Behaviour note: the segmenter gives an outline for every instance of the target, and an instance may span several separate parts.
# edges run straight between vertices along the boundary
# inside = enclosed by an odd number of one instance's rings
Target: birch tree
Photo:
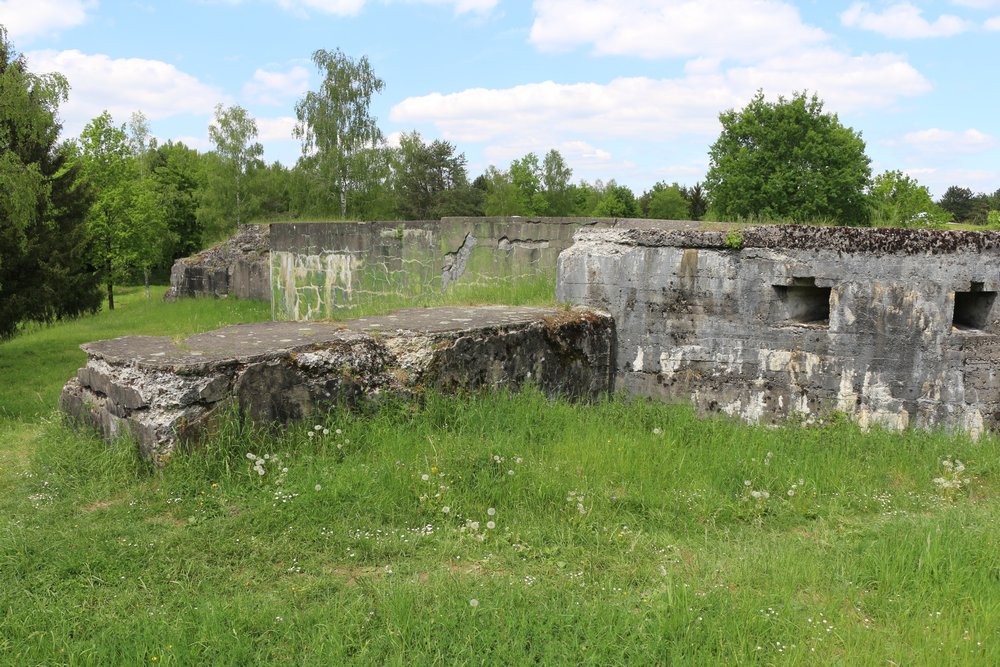
[[[303,157],[313,166],[315,175],[323,184],[327,197],[339,201],[340,215],[346,219],[350,199],[354,193],[368,189],[365,182],[371,175],[369,162],[383,140],[383,136],[370,110],[372,96],[384,89],[384,81],[376,76],[366,56],[354,61],[338,49],[331,52],[321,49],[313,52],[312,59],[323,78],[318,91],[309,91],[295,106],[297,121],[294,135],[302,141]]]
[[[237,228],[245,222],[248,177],[253,170],[262,165],[263,146],[255,140],[259,134],[255,119],[243,107],[236,105],[225,108],[219,103],[215,109],[215,122],[209,125],[209,137],[214,145],[223,173],[221,177],[221,188],[224,192],[222,199],[228,199],[232,204],[232,210]]]

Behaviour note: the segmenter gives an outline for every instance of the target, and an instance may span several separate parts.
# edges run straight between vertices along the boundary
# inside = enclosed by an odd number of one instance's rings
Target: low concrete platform
[[[517,389],[530,381],[550,395],[592,399],[613,390],[615,330],[611,316],[595,311],[496,306],[399,310],[393,314],[341,322],[276,322],[236,325],[178,340],[167,337],[125,337],[81,345],[89,361],[63,388],[60,406],[74,421],[95,427],[108,441],[126,433],[136,437],[144,456],[162,465],[173,455],[179,443],[197,442],[235,404],[239,417],[262,423],[285,423],[337,406],[351,406],[385,395],[409,396],[429,388],[450,392],[496,388]]]

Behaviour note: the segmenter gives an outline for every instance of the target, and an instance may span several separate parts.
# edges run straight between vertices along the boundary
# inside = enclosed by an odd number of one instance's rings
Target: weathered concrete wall
[[[233,237],[194,256],[177,260],[171,269],[170,287],[164,298],[169,300],[181,297],[211,296],[220,297],[231,295],[244,299],[270,300],[269,229],[268,225],[244,225]]]
[[[169,337],[126,337],[82,345],[89,362],[63,388],[60,407],[75,420],[97,428],[108,440],[129,432],[139,441],[144,456],[162,464],[170,458],[179,442],[196,441],[235,405],[243,417],[263,424],[282,423],[339,405],[351,405],[389,395],[406,396],[430,387],[449,392],[487,388],[518,388],[530,381],[548,394],[591,399],[611,391],[614,378],[614,322],[608,315],[595,312],[496,306],[472,308],[440,308],[403,310],[388,316],[360,319],[336,324],[277,322],[231,326],[217,331],[192,336],[178,343]]]
[[[484,283],[501,279],[546,273],[554,275],[558,254],[572,243],[573,233],[582,226],[612,227],[615,219],[579,218],[454,218],[426,221],[335,223],[284,223],[271,226],[271,284],[274,319],[311,320],[329,318],[335,309],[356,304],[374,296],[390,294],[408,297],[441,291],[453,282]]]
[[[701,410],[718,410],[754,422],[798,415],[810,418],[831,410],[843,410],[863,425],[953,427],[975,432],[1000,425],[1000,307],[995,300],[1000,278],[1000,233],[772,226],[717,231],[662,229],[646,224],[629,229],[579,231],[575,244],[559,258],[557,299],[609,311],[617,321],[617,366],[620,385],[637,394],[692,402]]]

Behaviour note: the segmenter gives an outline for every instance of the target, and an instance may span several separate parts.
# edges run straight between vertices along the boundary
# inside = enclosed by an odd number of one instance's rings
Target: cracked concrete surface
[[[410,396],[431,388],[452,393],[492,388],[516,389],[531,382],[550,395],[592,399],[612,391],[614,324],[609,316],[597,312],[523,307],[484,306],[480,307],[409,309],[386,315],[342,322],[277,322],[237,325],[188,337],[180,342],[168,337],[127,337],[84,344],[89,362],[63,388],[60,407],[76,421],[94,427],[109,440],[128,433],[135,437],[146,457],[162,465],[174,454],[179,443],[197,441],[234,410],[241,418],[268,424],[281,424],[340,406],[352,406],[387,395]]]

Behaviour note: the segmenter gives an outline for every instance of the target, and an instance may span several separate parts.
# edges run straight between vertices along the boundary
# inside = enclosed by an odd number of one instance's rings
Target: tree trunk
[[[238,173],[236,180],[236,190],[235,194],[236,196],[236,220],[237,228],[238,230],[242,223],[241,216],[241,187],[240,176]]]
[[[144,268],[143,272],[144,274],[144,279],[145,295],[148,301],[150,297],[150,289],[149,274],[149,270]]]
[[[111,245],[110,240],[107,242],[108,250],[108,256],[106,268],[107,274],[107,290],[109,310],[114,310],[113,278],[111,254]]]

